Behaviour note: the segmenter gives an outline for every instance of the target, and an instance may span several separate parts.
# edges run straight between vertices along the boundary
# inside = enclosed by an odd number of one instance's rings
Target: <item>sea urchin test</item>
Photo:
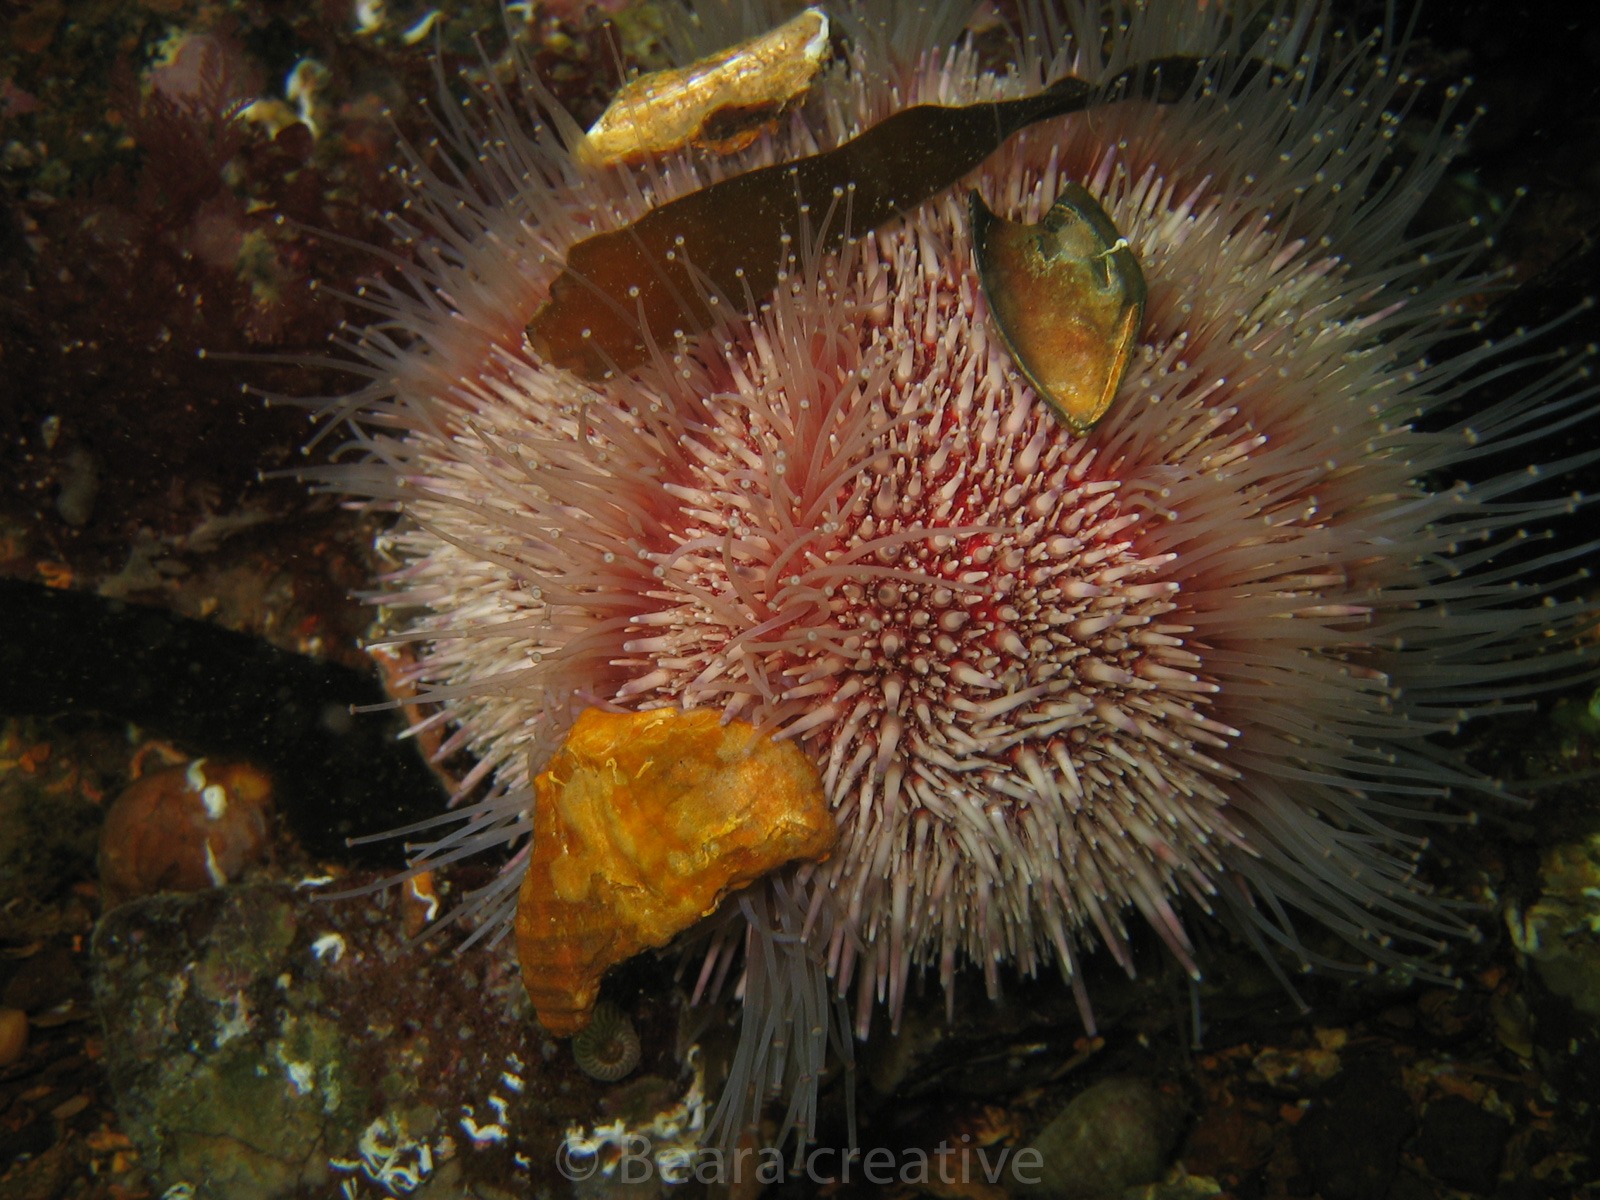
[[[1311,966],[1339,967],[1315,924],[1349,944],[1347,965],[1444,963],[1441,948],[1464,925],[1414,878],[1418,821],[1502,792],[1434,740],[1472,718],[1591,669],[1574,645],[1587,610],[1559,588],[1590,547],[1539,554],[1527,538],[1581,502],[1529,493],[1540,471],[1496,475],[1481,464],[1579,419],[1591,396],[1582,362],[1550,355],[1520,389],[1492,392],[1524,339],[1444,354],[1495,277],[1476,271],[1483,236],[1406,233],[1464,136],[1446,121],[1396,137],[1404,81],[1393,42],[1334,31],[1321,4],[1129,4],[1109,29],[1086,0],[1018,32],[1014,63],[994,71],[965,38],[958,7],[829,8],[845,44],[769,129],[726,157],[685,146],[637,166],[580,163],[571,121],[554,121],[489,84],[440,131],[460,174],[412,160],[405,230],[428,233],[411,266],[369,292],[382,317],[348,342],[365,386],[330,405],[366,458],[319,477],[397,513],[382,545],[397,563],[378,595],[391,634],[417,650],[408,681],[456,722],[444,749],[478,756],[457,808],[412,852],[419,865],[509,846],[525,851],[464,909],[486,935],[505,928],[552,803],[534,781],[557,761],[581,713],[668,713],[754,733],[809,763],[837,837],[830,851],[786,857],[696,926],[701,1000],[741,977],[745,1025],[710,1136],[735,1137],[776,1092],[789,1099],[783,1127],[809,1132],[836,997],[848,997],[858,1036],[897,1021],[912,975],[980,971],[994,993],[1008,974],[1057,970],[1093,1022],[1082,962],[1096,952],[1133,971],[1132,922],[1147,923],[1188,971],[1199,972],[1185,926],[1207,913]],[[1086,81],[1089,108],[1029,124],[922,199],[843,239],[818,235],[829,205],[794,211],[789,254],[752,304],[671,336],[627,325],[635,366],[577,374],[524,338],[581,246],[757,171],[828,155],[917,106],[1002,105],[1069,78]],[[995,322],[973,245],[971,191],[998,221],[1037,227],[1073,186],[1083,189],[1142,273],[1144,316],[1105,416],[1077,434],[1029,381]],[[1175,94],[1122,96],[1139,65],[1173,57],[1199,64]],[[686,63],[763,29],[724,30],[678,55]],[[691,271],[684,311],[713,307]]]

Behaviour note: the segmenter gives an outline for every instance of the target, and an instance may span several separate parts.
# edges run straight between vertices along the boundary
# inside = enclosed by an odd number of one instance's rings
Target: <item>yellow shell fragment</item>
[[[547,769],[536,778],[533,846],[514,925],[524,982],[542,1025],[554,1036],[569,1036],[587,1026],[605,970],[647,949],[659,947],[716,909],[725,896],[790,861],[826,857],[839,835],[822,789],[819,772],[793,742],[776,742],[742,721],[723,724],[718,712],[662,710],[617,714],[590,709],[582,713]]]
[[[641,162],[649,157],[691,145],[728,155],[746,147],[788,106],[807,90],[828,53],[829,20],[820,9],[810,8],[769,32],[681,68],[652,72],[623,86],[577,148],[578,160],[593,165]]]
[[[1108,409],[1125,374],[1143,324],[1146,287],[1138,260],[1103,210],[1085,188],[1070,182],[1041,222],[1031,226],[998,218],[975,191],[970,195],[974,253],[987,302],[995,324],[1027,380],[1078,435],[1090,431]]]

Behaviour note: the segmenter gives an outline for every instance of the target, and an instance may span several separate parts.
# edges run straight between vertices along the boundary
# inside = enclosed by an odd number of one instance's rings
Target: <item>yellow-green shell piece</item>
[[[1107,412],[1124,377],[1143,325],[1146,285],[1136,256],[1092,195],[1080,185],[1069,182],[1041,222],[1029,225],[996,217],[975,190],[970,198],[974,255],[993,321],[1026,379],[1077,435],[1087,433]]]

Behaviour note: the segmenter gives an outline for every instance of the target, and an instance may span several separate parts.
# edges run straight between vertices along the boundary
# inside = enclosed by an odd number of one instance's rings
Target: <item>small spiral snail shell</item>
[[[641,1043],[633,1024],[619,1007],[609,1002],[600,1002],[594,1008],[588,1026],[573,1037],[571,1047],[574,1058],[580,1069],[592,1078],[605,1082],[613,1082],[624,1078],[638,1066],[641,1056]]]

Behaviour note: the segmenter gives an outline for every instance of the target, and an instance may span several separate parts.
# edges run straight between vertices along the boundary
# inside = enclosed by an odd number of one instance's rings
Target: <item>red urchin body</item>
[[[1487,409],[1475,424],[1422,433],[1412,422],[1463,396],[1494,348],[1430,366],[1425,358],[1482,278],[1425,263],[1403,230],[1446,164],[1453,138],[1440,129],[1404,169],[1389,165],[1395,68],[1321,31],[1307,4],[1246,45],[1215,12],[1138,14],[1103,45],[1085,4],[1044,42],[1011,78],[982,73],[973,55],[840,66],[791,125],[732,164],[673,160],[637,174],[579,171],[547,132],[528,136],[492,104],[490,149],[469,187],[420,180],[425,221],[441,239],[386,308],[409,342],[372,332],[356,346],[376,381],[349,401],[374,462],[340,484],[397,504],[395,630],[423,647],[416,678],[450,711],[495,783],[458,830],[421,850],[435,860],[526,835],[530,776],[582,706],[714,708],[800,742],[820,768],[843,838],[827,863],[802,868],[744,907],[765,981],[746,982],[746,1004],[779,1005],[801,1032],[787,1067],[747,1037],[734,1095],[798,1073],[814,1081],[827,989],[858,983],[856,1024],[864,1034],[876,998],[898,1015],[911,969],[935,964],[946,986],[962,962],[1030,971],[1053,959],[1080,990],[1075,958],[1097,941],[1131,969],[1126,913],[1137,911],[1193,971],[1175,897],[1223,907],[1304,956],[1293,915],[1309,914],[1379,961],[1398,961],[1455,925],[1411,879],[1412,838],[1390,827],[1425,795],[1480,783],[1426,739],[1576,666],[1573,652],[1533,656],[1541,633],[1571,629],[1576,606],[1533,607],[1493,549],[1563,505],[1510,499],[1518,479],[1432,492],[1423,481],[1574,407],[1569,371]],[[1150,290],[1142,346],[1112,411],[1090,435],[1075,438],[1025,384],[988,321],[959,192],[938,196],[901,221],[826,255],[802,231],[789,272],[762,313],[668,348],[632,375],[592,387],[534,360],[519,338],[573,241],[725,174],[835,144],[897,103],[958,103],[1025,91],[1068,71],[1096,79],[1159,54],[1225,52],[1298,64],[1282,81],[1225,67],[1178,105],[1119,103],[1024,131],[968,181],[1002,217],[1037,222],[1068,179],[1086,184],[1137,253]],[[504,914],[514,873],[478,902]]]

